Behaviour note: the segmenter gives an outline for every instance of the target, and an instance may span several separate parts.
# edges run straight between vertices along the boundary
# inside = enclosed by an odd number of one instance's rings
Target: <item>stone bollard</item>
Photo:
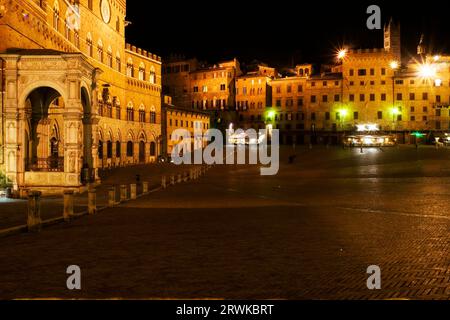
[[[170,183],[171,185],[175,185],[175,175],[171,175],[171,179]]]
[[[116,188],[114,187],[110,187],[108,190],[108,206],[111,207],[115,206],[116,204]]]
[[[74,205],[74,191],[70,190],[65,190],[63,194],[64,200],[64,206],[63,217],[65,221],[69,221],[72,217],[74,213],[73,207]]]
[[[121,185],[120,190],[120,202],[122,202],[128,200],[127,193],[127,186],[125,185]]]
[[[182,180],[182,174],[180,174],[182,173],[178,174],[177,179],[177,183],[182,183],[183,178]]]
[[[130,196],[131,200],[136,200],[137,198],[137,185],[135,184],[131,184],[130,187]]]
[[[95,214],[97,210],[96,198],[96,189],[94,188],[89,188],[88,191],[88,214],[91,215]]]
[[[167,186],[167,181],[166,176],[162,176],[161,181],[161,186],[164,190]]]
[[[40,202],[41,192],[37,191],[32,191],[28,192],[28,206],[27,213],[28,217],[27,221],[28,231],[31,232],[37,231],[38,232],[40,231],[42,222],[40,214]]]
[[[188,182],[189,180],[189,174],[190,173],[186,172],[184,174],[184,182]]]
[[[142,183],[143,189],[143,194],[145,194],[149,193],[149,182],[144,182]]]

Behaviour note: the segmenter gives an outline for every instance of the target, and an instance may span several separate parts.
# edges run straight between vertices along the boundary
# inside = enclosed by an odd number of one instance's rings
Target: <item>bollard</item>
[[[166,176],[162,176],[161,181],[161,186],[164,190],[167,186]]]
[[[37,231],[38,232],[40,231],[42,222],[40,214],[40,202],[41,192],[37,191],[32,191],[28,192],[28,207],[27,211],[28,217],[27,221],[28,231],[31,232]]]
[[[74,212],[73,208],[74,202],[73,197],[74,199],[74,191],[70,190],[65,190],[63,194],[64,200],[64,206],[63,217],[65,221],[69,221],[71,219],[74,214]]]
[[[182,174],[180,174],[182,173],[178,174],[177,179],[177,183],[182,183]]]
[[[175,175],[171,175],[171,183],[170,181],[171,185],[173,185],[175,184]]]
[[[108,190],[108,206],[111,207],[115,206],[116,204],[116,188],[114,187],[110,187]]]
[[[131,184],[130,187],[130,196],[131,200],[136,200],[137,196],[137,185],[135,184]]]
[[[149,193],[149,182],[144,182],[142,183],[143,189],[143,194],[145,194]]]
[[[125,185],[121,185],[120,190],[120,202],[122,202],[128,200],[127,195],[127,186]]]
[[[95,214],[97,210],[96,199],[96,189],[94,188],[89,188],[88,191],[88,214],[91,215]]]

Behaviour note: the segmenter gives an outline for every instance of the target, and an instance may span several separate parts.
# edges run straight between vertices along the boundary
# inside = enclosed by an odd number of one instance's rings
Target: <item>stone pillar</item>
[[[136,200],[137,196],[137,185],[135,184],[131,184],[130,187],[130,196],[131,200]]]
[[[161,186],[164,190],[167,186],[166,176],[162,176],[161,181]]]
[[[108,206],[111,207],[115,206],[116,204],[116,187],[111,187],[109,188],[108,189]]]
[[[96,189],[94,188],[89,188],[88,191],[88,214],[92,215],[96,213],[97,212],[96,195]]]
[[[171,185],[175,185],[175,175],[172,174],[171,177],[170,185],[171,183]]]
[[[120,201],[122,202],[128,200],[127,193],[127,186],[125,185],[121,185],[120,190]]]
[[[73,217],[74,213],[74,191],[70,190],[65,190],[63,194],[64,200],[64,206],[63,217],[65,221],[68,221]]]
[[[30,191],[28,194],[28,204],[27,213],[28,217],[27,221],[28,231],[32,232],[35,231],[40,231],[41,227],[41,222],[42,224],[40,213],[40,202],[41,192],[35,191]]]
[[[149,182],[145,182],[145,180],[142,184],[143,188],[143,194],[147,194],[149,191]]]

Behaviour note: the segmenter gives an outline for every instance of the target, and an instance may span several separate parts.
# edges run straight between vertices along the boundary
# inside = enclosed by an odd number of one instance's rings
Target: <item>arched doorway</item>
[[[29,127],[30,137],[26,133],[24,142],[26,145],[23,156],[26,171],[60,172],[64,172],[64,149],[63,144],[64,138],[59,129],[64,126],[64,112],[65,104],[59,92],[53,88],[47,87],[40,87],[32,91],[28,96],[25,103],[26,108],[31,114],[31,118],[29,122]]]
[[[145,142],[141,140],[139,143],[139,162],[141,163],[145,163]]]

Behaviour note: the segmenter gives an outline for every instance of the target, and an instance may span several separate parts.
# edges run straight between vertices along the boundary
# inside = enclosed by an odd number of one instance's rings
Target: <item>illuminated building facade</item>
[[[87,181],[98,180],[98,168],[121,166],[156,161],[161,147],[161,99],[162,85],[160,57],[125,43],[125,32],[126,0],[8,0],[1,0],[0,5],[2,12],[0,19],[0,52],[2,88],[1,169],[11,182],[17,194],[30,188],[50,193],[68,189],[82,191]]]

